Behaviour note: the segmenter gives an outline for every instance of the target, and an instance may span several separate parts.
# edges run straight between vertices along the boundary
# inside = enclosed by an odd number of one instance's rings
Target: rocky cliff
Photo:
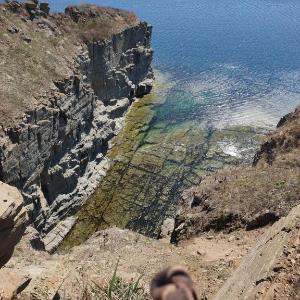
[[[22,191],[30,220],[43,236],[46,244],[53,242],[51,232],[61,220],[66,220],[55,229],[55,235],[64,236],[73,224],[72,216],[76,210],[91,194],[105,173],[109,163],[105,156],[109,146],[109,142],[119,131],[122,126],[124,114],[134,99],[150,92],[153,78],[151,64],[153,52],[150,47],[151,27],[146,23],[140,21],[131,13],[113,9],[90,6],[71,7],[67,8],[65,14],[48,14],[35,4],[19,4],[15,1],[8,1],[9,3],[0,7],[1,36],[1,69],[0,166],[0,180],[17,187]]]

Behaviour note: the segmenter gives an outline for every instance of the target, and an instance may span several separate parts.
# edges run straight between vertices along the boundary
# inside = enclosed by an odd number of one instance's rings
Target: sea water
[[[100,0],[88,1],[66,0],[50,0],[50,5],[56,10],[62,10],[66,6],[72,4],[93,3],[101,5],[121,8],[136,12],[141,19],[150,22],[154,27],[152,44],[155,51],[154,65],[157,69],[171,73],[177,81],[176,88],[177,92],[187,92],[194,100],[200,116],[202,115],[216,126],[224,126],[234,124],[274,126],[281,116],[294,109],[300,101],[300,53],[299,49],[300,41],[300,1],[296,0],[180,0]]]

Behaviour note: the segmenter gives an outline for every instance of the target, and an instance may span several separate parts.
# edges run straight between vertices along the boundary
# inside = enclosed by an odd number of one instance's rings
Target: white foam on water
[[[215,115],[211,123],[213,126],[219,129],[223,129],[227,127],[234,126],[240,126],[261,127],[271,129],[276,125],[278,121],[278,117],[261,107],[249,104],[235,108],[224,108],[220,113]]]
[[[235,157],[240,158],[242,157],[241,152],[236,145],[230,142],[229,143],[223,142],[219,142],[218,145],[225,155],[226,154]]]

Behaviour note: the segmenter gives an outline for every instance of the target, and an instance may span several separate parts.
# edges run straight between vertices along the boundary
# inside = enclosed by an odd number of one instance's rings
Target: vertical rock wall
[[[49,233],[61,220],[73,215],[76,210],[88,197],[92,193],[103,176],[108,165],[108,161],[105,156],[109,146],[109,142],[121,129],[124,114],[136,96],[141,96],[150,92],[153,78],[153,74],[151,66],[152,52],[150,46],[151,32],[152,28],[145,23],[141,23],[112,36],[111,40],[79,45],[77,58],[74,62],[73,74],[61,81],[55,83],[55,88],[44,95],[45,103],[24,115],[23,122],[16,127],[6,127],[0,139],[0,180],[13,185],[22,190],[30,220],[43,235]],[[62,226],[67,231],[71,225],[73,219],[69,218],[66,226]]]

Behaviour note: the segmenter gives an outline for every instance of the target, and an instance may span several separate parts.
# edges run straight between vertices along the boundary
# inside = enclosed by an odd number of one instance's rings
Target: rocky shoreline
[[[148,132],[154,113],[150,110],[152,103],[146,96],[152,89],[154,77],[151,65],[153,52],[150,46],[152,29],[147,23],[139,21],[133,14],[115,9],[90,6],[69,7],[64,14],[49,14],[49,6],[31,0],[22,5],[16,1],[7,1],[6,5],[0,5],[0,37],[3,47],[0,66],[6,68],[0,74],[0,231],[0,299],[96,299],[94,284],[101,287],[106,286],[117,260],[122,278],[128,282],[140,277],[145,290],[144,300],[149,299],[149,282],[156,272],[169,265],[184,264],[195,281],[195,289],[201,300],[214,299],[298,299],[300,292],[300,212],[299,207],[300,183],[300,108],[282,118],[276,130],[268,135],[254,157],[253,166],[236,166],[243,156],[233,157],[224,151],[224,141],[239,140],[241,148],[247,156],[252,153],[245,146],[248,140],[258,144],[257,132],[247,129],[204,130],[198,123],[175,128],[163,122],[165,106],[160,112],[162,121]],[[148,228],[154,224],[160,231],[160,239],[153,239],[129,230],[111,226],[136,228],[130,222],[133,211],[140,217],[140,211],[144,212],[142,220]],[[175,187],[179,180],[195,186],[183,193],[179,209],[175,218],[165,220],[166,203],[175,199]],[[75,224],[76,218],[83,220],[84,238],[79,225],[79,243],[75,231],[75,247],[55,252]],[[86,204],[81,214],[74,215],[94,191],[108,171],[114,174],[105,177],[104,184],[94,195],[90,205]],[[143,202],[149,194],[161,205],[153,209],[155,216],[148,214],[148,203]],[[107,209],[106,230],[99,230],[98,216],[102,222]],[[136,187],[140,192],[134,202],[131,194]],[[179,104],[171,113],[181,112]],[[107,203],[98,201],[105,194]],[[120,148],[111,148],[112,140]],[[126,115],[130,120],[124,128]],[[122,186],[122,180],[130,183]],[[143,98],[133,104],[137,97]]]

